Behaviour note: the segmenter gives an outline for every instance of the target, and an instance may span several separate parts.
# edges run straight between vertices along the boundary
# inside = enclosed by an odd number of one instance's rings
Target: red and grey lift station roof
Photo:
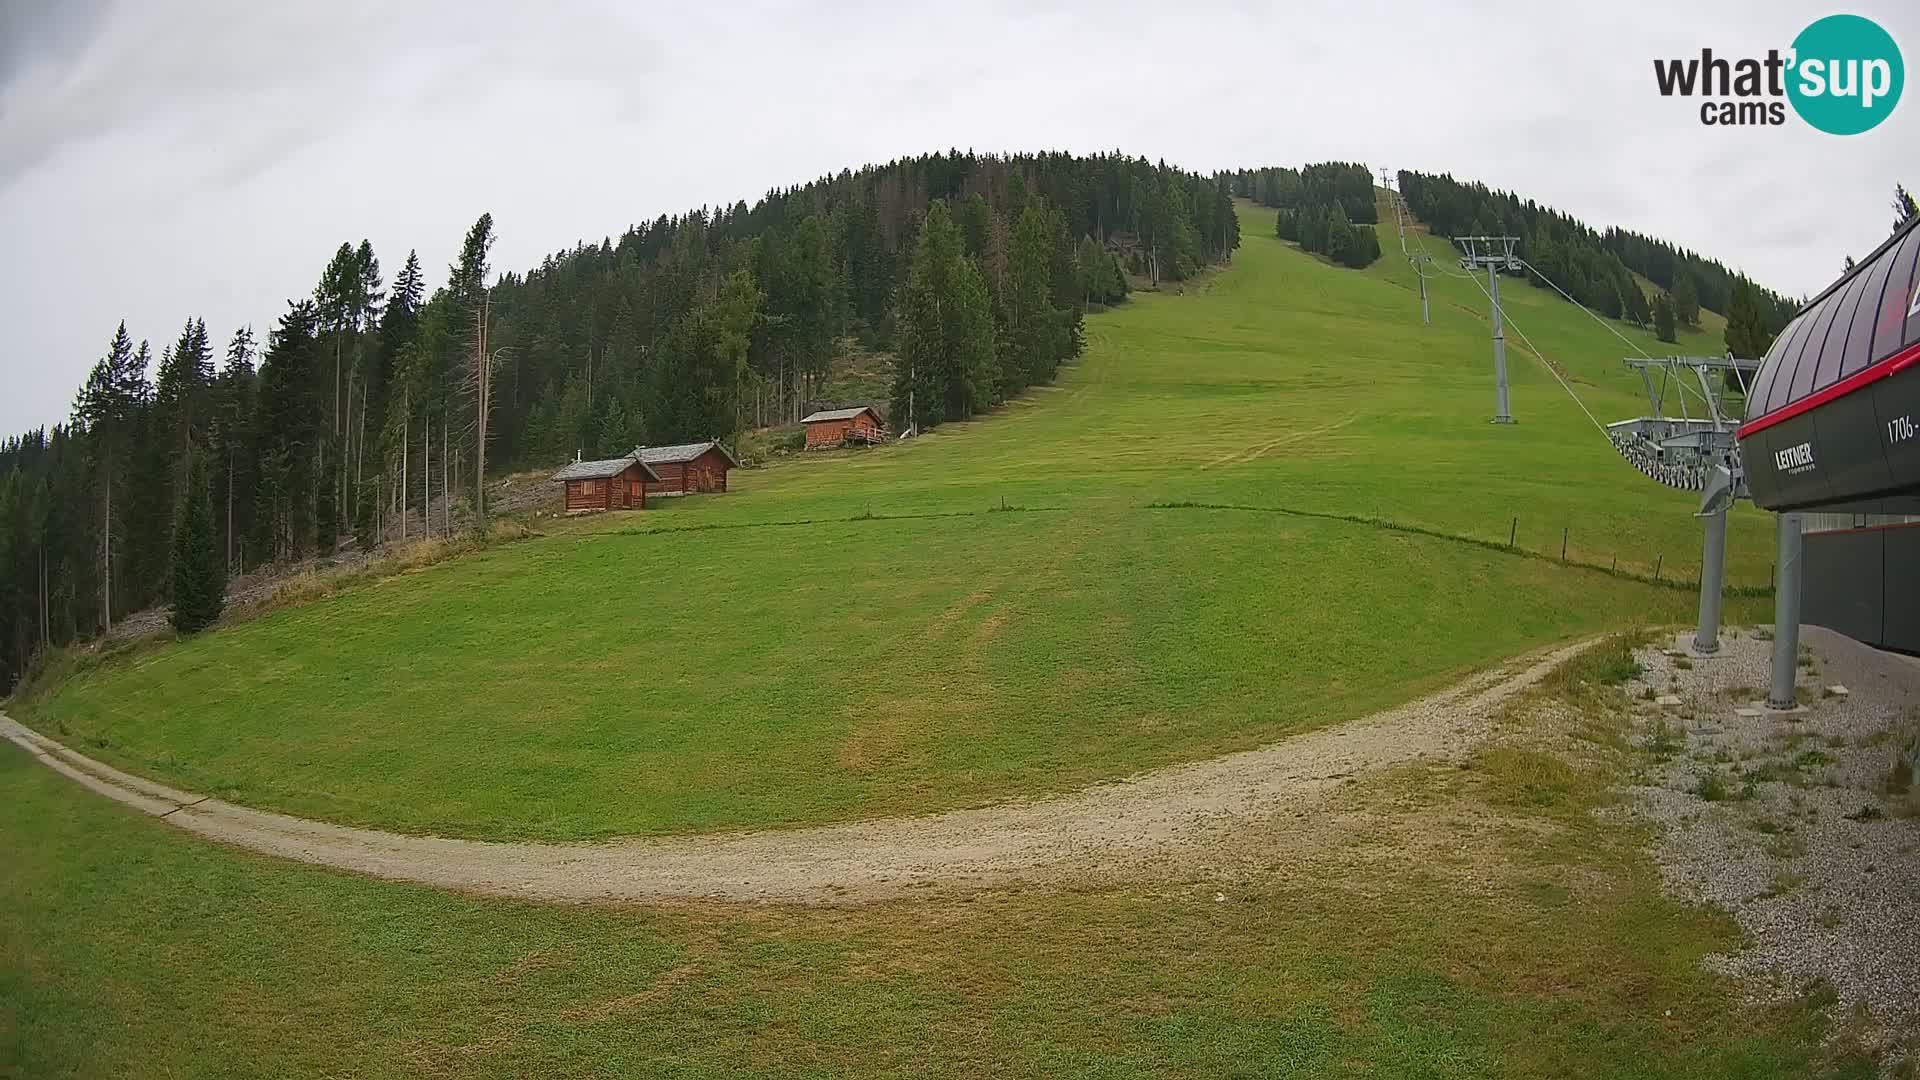
[[[1748,398],[1748,420],[1737,430],[1747,482],[1756,505],[1777,511],[1855,503],[1865,500],[1920,495],[1920,270],[1920,219],[1915,219],[1805,306],[1776,339],[1754,379]]]

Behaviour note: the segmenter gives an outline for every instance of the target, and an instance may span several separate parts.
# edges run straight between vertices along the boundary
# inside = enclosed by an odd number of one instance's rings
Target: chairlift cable
[[[1513,319],[1509,310],[1503,307],[1502,314],[1505,324],[1514,330],[1536,358],[1581,410],[1604,438],[1608,436],[1607,427],[1598,420],[1568,383],[1517,323]],[[1491,304],[1493,299],[1485,287],[1479,284],[1477,275],[1468,275]]]

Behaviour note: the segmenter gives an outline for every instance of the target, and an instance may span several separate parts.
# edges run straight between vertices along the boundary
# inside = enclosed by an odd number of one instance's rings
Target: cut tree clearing
[[[929,888],[972,888],[1024,880],[1080,879],[1134,874],[1239,824],[1318,804],[1355,774],[1433,758],[1460,758],[1489,732],[1489,710],[1592,644],[1585,642],[1517,659],[1440,693],[1353,723],[1203,762],[1167,768],[1060,797],[931,815],[810,828],[701,837],[631,839],[591,845],[521,844],[412,836],[346,827],[254,810],[144,780],[99,763],[0,715],[0,733],[58,772],[96,791],[199,835],[250,850],[380,877],[490,895],[563,902],[693,899],[815,903],[853,902],[894,897]]]

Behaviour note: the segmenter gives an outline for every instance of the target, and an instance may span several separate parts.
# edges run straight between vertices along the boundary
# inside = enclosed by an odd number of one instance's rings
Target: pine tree
[[[156,418],[161,427],[167,455],[178,459],[184,472],[186,448],[194,444],[204,445],[211,414],[208,399],[213,380],[213,363],[211,347],[203,320],[189,319],[177,342],[165,351],[155,379]]]
[[[256,468],[253,424],[255,409],[256,375],[253,362],[254,339],[250,328],[244,327],[234,333],[226,353],[226,362],[211,395],[210,447],[215,477],[216,501],[222,511],[216,514],[227,565],[237,573],[245,562],[241,538],[248,534],[253,517]]]
[[[346,390],[346,368],[349,338],[357,325],[356,295],[360,288],[361,277],[353,246],[343,241],[338,247],[315,288],[313,301],[318,322],[317,327],[331,361],[331,375],[326,396],[329,439],[338,439],[344,426],[343,401]]]
[[[1055,338],[1060,325],[1052,305],[1048,274],[1051,239],[1047,214],[1038,203],[1030,203],[1020,216],[1014,231],[1004,303],[1005,323],[996,388],[998,397],[1004,400],[1029,385],[1051,381],[1063,351]]]
[[[1695,327],[1699,325],[1701,306],[1698,291],[1691,276],[1681,274],[1674,287],[1672,296],[1675,319],[1688,326]]]
[[[922,428],[967,417],[991,403],[995,369],[993,322],[984,279],[972,261],[965,256],[959,232],[943,203],[932,204],[921,230],[899,316],[899,346],[895,363],[893,415]]]
[[[1674,307],[1670,298],[1664,293],[1657,296],[1653,305],[1653,314],[1656,336],[1661,341],[1671,343],[1677,342]]]
[[[977,260],[984,256],[991,228],[991,212],[984,197],[977,191],[969,195],[962,205],[958,222],[964,240],[967,254]]]
[[[1629,279],[1623,299],[1623,303],[1627,321],[1643,328],[1648,325],[1651,315],[1650,307],[1645,294],[1636,284]]]
[[[195,633],[212,625],[222,612],[227,577],[225,562],[219,547],[208,492],[208,475],[204,453],[190,452],[187,482],[173,530],[172,561],[171,624],[182,633]]]
[[[87,434],[95,464],[95,486],[101,498],[102,514],[99,535],[99,580],[101,584],[101,629],[111,629],[114,614],[113,587],[115,581],[114,536],[122,526],[115,520],[115,504],[144,395],[144,360],[136,353],[124,322],[120,324],[104,358],[95,364],[75,401],[74,420]]]
[[[1127,294],[1127,282],[1116,258],[1097,240],[1090,235],[1083,237],[1076,251],[1075,264],[1079,279],[1082,307],[1093,304],[1110,305],[1123,301]]]
[[[263,557],[286,558],[304,551],[313,534],[316,478],[314,464],[322,431],[323,405],[319,395],[321,365],[317,335],[318,320],[313,303],[292,303],[272,334],[260,368],[256,420],[260,449],[260,486],[255,526],[260,534],[256,547]]]
[[[341,469],[340,456],[337,451],[322,450],[320,471],[316,487],[315,537],[317,554],[322,557],[330,557],[337,552],[341,528],[339,486]]]
[[[1920,216],[1920,204],[1916,203],[1915,197],[1901,184],[1897,183],[1892,203],[1894,214],[1893,232],[1897,232],[1916,216]]]
[[[1757,359],[1765,356],[1772,344],[1774,333],[1769,327],[1768,313],[1757,288],[1751,281],[1743,277],[1735,280],[1730,302],[1724,339],[1728,349],[1735,357]]]
[[[1326,243],[1323,252],[1336,262],[1347,263],[1351,256],[1351,248],[1354,243],[1354,230],[1343,207],[1336,203],[1333,207],[1329,219]]]
[[[662,345],[654,389],[659,405],[657,425],[650,427],[656,437],[672,442],[712,439],[728,440],[742,428],[741,395],[750,371],[748,359],[754,325],[760,314],[761,295],[746,270],[729,273],[712,285],[713,293],[682,320]]]
[[[459,259],[451,267],[447,291],[453,300],[466,311],[470,311],[479,301],[486,287],[486,279],[490,271],[488,259],[494,239],[493,229],[494,223],[490,213],[483,213],[469,230],[464,238]]]
[[[595,443],[599,455],[609,457],[625,453],[640,444],[640,439],[629,420],[627,410],[617,398],[610,398],[598,426],[598,433]]]
[[[380,328],[383,350],[387,357],[389,372],[402,344],[413,341],[417,329],[418,315],[425,297],[425,282],[417,252],[410,250],[403,268],[394,280],[392,290],[381,317]]]

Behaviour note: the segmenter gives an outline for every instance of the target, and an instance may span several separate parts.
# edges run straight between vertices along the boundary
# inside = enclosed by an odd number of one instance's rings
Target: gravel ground
[[[1250,826],[1303,821],[1272,831],[1271,858],[1314,849],[1313,822],[1336,804],[1356,774],[1415,763],[1460,760],[1492,732],[1491,712],[1504,700],[1539,681],[1588,642],[1517,659],[1449,690],[1355,722],[1291,737],[1263,748],[1160,770],[1061,796],[932,815],[796,829],[571,845],[517,844],[400,835],[266,813],[158,785],[95,761],[0,716],[0,734],[78,783],[202,836],[256,851],[388,878],[496,895],[563,901],[717,898],[730,900],[838,903],[1012,883],[1164,875],[1217,851],[1222,839]]]
[[[1818,979],[1833,985],[1844,1011],[1864,1006],[1887,1043],[1920,1033],[1920,804],[1897,769],[1920,728],[1920,661],[1874,650],[1828,630],[1804,628],[1798,690],[1806,708],[1799,713],[1739,717],[1736,708],[1763,707],[1772,643],[1763,631],[1730,632],[1716,657],[1691,657],[1688,634],[1638,653],[1645,674],[1633,684],[1640,736],[1657,762],[1634,792],[1633,812],[1663,827],[1656,858],[1669,891],[1729,910],[1750,939],[1741,952],[1710,958],[1710,966],[1741,978],[1762,1001],[1799,990]],[[1655,704],[1667,694],[1681,698],[1679,706]]]
[[[367,555],[349,546],[331,557],[310,559],[294,565],[271,564],[230,580],[226,591],[225,606],[230,609],[267,599],[284,583],[303,574],[356,569],[367,564]],[[105,635],[88,646],[138,639],[169,630],[169,606],[161,605],[123,616]]]

